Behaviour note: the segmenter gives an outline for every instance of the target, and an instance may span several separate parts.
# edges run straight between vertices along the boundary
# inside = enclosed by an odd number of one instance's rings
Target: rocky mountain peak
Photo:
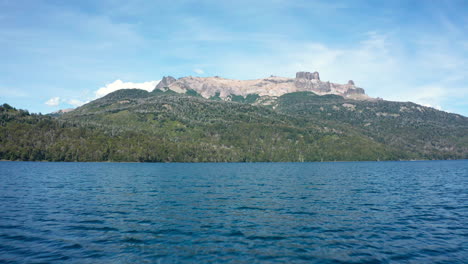
[[[155,89],[165,90],[169,89],[178,93],[185,93],[191,89],[206,98],[219,97],[224,100],[229,100],[231,95],[236,95],[245,97],[250,94],[256,94],[260,96],[264,96],[277,97],[287,93],[307,91],[313,92],[319,95],[332,94],[339,95],[348,98],[363,100],[371,99],[365,93],[363,89],[355,86],[351,79],[347,84],[340,84],[327,81],[321,81],[320,76],[318,72],[297,72],[295,78],[272,76],[267,78],[251,80],[235,80],[222,78],[217,76],[213,77],[196,77],[190,76],[177,79],[170,76],[164,77]]]
[[[173,83],[177,81],[174,77],[170,76],[164,76],[160,82],[156,85],[155,89],[162,89],[168,87]]]
[[[318,72],[316,70],[313,74],[313,79],[318,80],[320,80],[320,77]]]
[[[320,80],[319,74],[317,71],[312,73],[310,72],[297,72],[296,75],[296,79],[316,80]]]

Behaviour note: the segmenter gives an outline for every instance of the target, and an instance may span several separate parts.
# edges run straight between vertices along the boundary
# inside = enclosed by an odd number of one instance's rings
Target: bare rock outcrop
[[[313,73],[313,79],[315,80],[319,80],[320,81],[319,73],[316,71]]]
[[[228,100],[234,95],[246,96],[250,94],[257,94],[261,96],[276,97],[289,93],[303,91],[308,91],[313,92],[319,95],[332,94],[339,95],[348,98],[363,100],[371,99],[365,93],[364,89],[355,86],[352,80],[345,84],[340,84],[320,81],[320,76],[318,72],[296,72],[296,78],[288,78],[275,76],[271,76],[267,78],[252,80],[235,80],[222,78],[217,76],[213,77],[194,77],[190,76],[177,79],[170,76],[164,77],[155,89],[160,89],[164,90],[168,88],[179,93],[184,93],[190,90],[194,90],[202,96],[206,98],[217,96],[224,100]]]
[[[308,72],[297,72],[296,75],[296,79],[316,80],[320,80],[319,73],[317,72],[312,72],[314,73]]]
[[[345,95],[358,94],[365,94],[365,92],[363,88],[355,87],[357,88],[350,88],[345,91]]]
[[[173,83],[177,81],[174,77],[170,76],[164,76],[160,82],[156,85],[155,89],[162,89],[167,88]]]
[[[320,77],[318,72],[299,72],[297,73],[296,74],[295,85],[299,92],[300,91],[310,91],[322,93],[327,93],[331,91],[331,86],[330,82],[322,82],[320,81]]]

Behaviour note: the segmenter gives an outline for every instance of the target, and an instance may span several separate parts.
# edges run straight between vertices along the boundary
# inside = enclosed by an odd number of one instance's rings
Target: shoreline
[[[438,159],[430,160],[395,160],[367,160],[345,161],[302,161],[304,162],[296,161],[265,161],[243,162],[222,162],[224,161],[218,162],[145,162],[123,161],[49,161],[45,160],[41,161],[35,161],[13,160],[0,160],[0,162],[26,162],[49,163],[124,163],[147,164],[239,164],[246,163],[244,164],[253,163],[313,163],[340,163],[363,162],[415,162],[440,161],[468,161],[468,157],[467,159],[454,159],[436,160]]]

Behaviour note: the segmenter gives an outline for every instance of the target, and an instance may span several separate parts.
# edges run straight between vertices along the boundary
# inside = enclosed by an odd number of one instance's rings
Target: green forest
[[[0,106],[0,160],[42,161],[102,161],[125,162],[268,162],[349,161],[440,159],[468,159],[468,118],[411,103],[393,102],[380,100],[364,101],[351,100],[332,95],[319,96],[311,92],[290,93],[273,99],[270,105],[261,105],[262,98],[257,95],[231,96],[231,101],[225,101],[215,98],[205,99],[193,91],[183,94],[158,90],[151,92],[134,89],[127,89],[114,92],[65,114],[48,115],[32,114],[25,110],[19,110],[7,104]]]

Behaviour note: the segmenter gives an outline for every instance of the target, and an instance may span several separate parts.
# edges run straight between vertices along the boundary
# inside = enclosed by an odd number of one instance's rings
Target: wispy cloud
[[[60,97],[54,97],[50,98],[47,102],[46,100],[45,104],[51,107],[55,107],[59,105],[60,103]]]
[[[69,104],[75,107],[78,107],[88,102],[89,101],[83,101],[76,99],[68,99],[70,100],[65,101]]]
[[[77,105],[121,88],[141,88],[140,83],[125,82],[120,80],[154,80],[166,75],[181,77],[193,74],[210,74],[239,79],[259,78],[270,75],[289,76],[300,70],[319,71],[323,80],[342,82],[352,79],[370,95],[387,99],[430,103],[446,109],[448,105],[458,105],[458,109],[468,115],[468,63],[468,30],[467,5],[460,1],[445,1],[434,3],[421,0],[402,4],[398,1],[388,1],[377,6],[366,1],[353,2],[316,0],[242,0],[236,1],[194,0],[126,1],[122,0],[104,1],[66,1],[58,5],[48,1],[18,1],[0,1],[0,8],[7,11],[0,14],[0,54],[3,62],[0,66],[0,96],[13,98],[18,103],[35,111],[47,105],[42,104],[47,98],[60,96],[60,104]],[[35,104],[18,96],[4,88],[15,87],[33,97],[40,98]],[[105,80],[117,80],[103,86]]]
[[[204,74],[205,73],[204,70],[197,68],[193,70],[196,74]]]
[[[358,86],[365,88],[369,95],[395,101],[411,101],[436,107],[441,106],[445,109],[444,105],[450,98],[454,98],[457,94],[468,97],[468,88],[459,83],[467,80],[468,65],[462,60],[467,57],[459,53],[459,49],[451,50],[449,45],[442,45],[434,36],[434,44],[427,40],[416,47],[417,53],[404,49],[404,44],[399,40],[399,36],[391,33],[385,34],[373,31],[362,35],[362,40],[355,45],[340,47],[318,42],[273,40],[269,43],[262,45],[263,51],[256,54],[233,53],[214,61],[212,65],[223,65],[223,71],[232,77],[245,76],[249,78],[258,78],[272,74],[282,76],[294,76],[295,72],[300,70],[319,71],[323,80],[343,83],[350,79],[354,80]]]
[[[17,89],[9,88],[0,88],[0,95],[3,97],[26,97],[28,94],[25,92]]]

